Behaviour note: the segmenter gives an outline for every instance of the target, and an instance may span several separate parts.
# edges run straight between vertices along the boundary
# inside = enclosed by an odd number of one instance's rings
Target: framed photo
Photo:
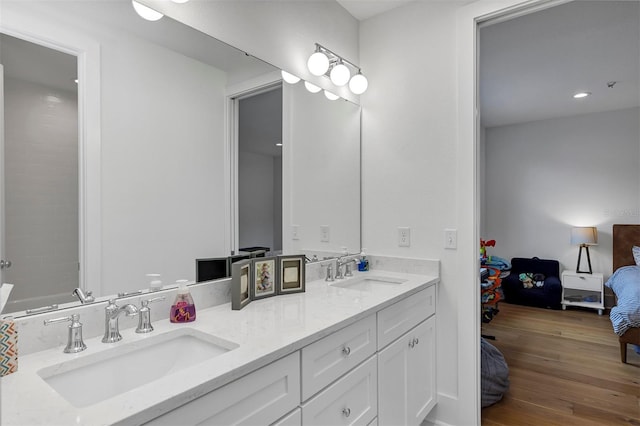
[[[263,258],[256,258],[252,259],[252,266],[251,294],[250,296],[252,300],[259,299],[275,295],[276,291],[275,287],[277,280],[277,257],[265,257]]]
[[[246,260],[233,263],[232,266],[232,281],[231,285],[232,305],[232,310],[239,310],[243,308],[251,302],[250,291],[252,274],[251,273],[251,261]]]
[[[305,259],[304,255],[296,255],[292,256],[279,256],[279,274],[277,285],[277,294],[283,294],[301,292],[305,292]]]

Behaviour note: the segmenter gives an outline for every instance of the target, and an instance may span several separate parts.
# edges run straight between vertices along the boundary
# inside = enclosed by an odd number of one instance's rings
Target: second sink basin
[[[182,328],[169,332],[150,336],[142,340],[130,343],[121,342],[117,347],[98,353],[86,356],[41,369],[38,373],[49,385],[74,406],[79,408],[89,406],[156,380],[223,354],[239,346],[238,345],[191,328]]]
[[[377,286],[382,285],[398,285],[408,281],[404,279],[376,276],[364,276],[362,277],[351,278],[343,281],[336,281],[331,283],[330,285],[336,287],[348,288],[360,290],[371,291]]]

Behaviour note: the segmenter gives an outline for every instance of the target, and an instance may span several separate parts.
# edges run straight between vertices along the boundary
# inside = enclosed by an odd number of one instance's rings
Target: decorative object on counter
[[[597,245],[597,227],[573,227],[571,230],[571,245],[579,245],[579,254],[576,269],[576,273],[586,273],[591,274],[593,273],[590,259],[589,246],[593,245]],[[582,250],[586,250],[588,265],[588,271],[581,271],[580,269]]]
[[[252,260],[252,277],[250,291],[250,296],[252,300],[273,296],[276,294],[275,286],[277,275],[277,257],[266,257],[264,258],[256,258]]]
[[[149,273],[145,275],[150,279],[149,286],[149,291],[152,292],[160,291],[162,288],[161,274],[155,273]]]
[[[0,319],[0,377],[16,372],[18,369],[18,333],[13,318],[9,317],[8,318]]]
[[[361,256],[360,262],[358,264],[358,271],[362,271],[361,272],[370,270],[369,269],[369,262],[367,258],[366,257],[365,250],[364,248],[360,254]]]
[[[248,260],[237,262],[232,265],[232,280],[231,287],[232,309],[235,310],[240,310],[246,306],[251,302],[250,292],[251,274],[251,268],[252,262]]]
[[[305,255],[290,255],[288,256],[279,256],[278,259],[279,271],[276,289],[277,294],[282,294],[304,292],[305,290]]]
[[[66,353],[77,353],[85,350],[87,347],[83,341],[82,332],[82,324],[79,320],[80,316],[77,314],[73,314],[69,316],[53,319],[45,320],[44,325],[48,325],[57,323],[70,321],[71,323],[68,327],[68,339],[67,344],[63,352]]]
[[[173,323],[183,323],[196,321],[196,308],[193,299],[187,286],[188,280],[177,280],[176,282],[179,286],[175,300],[170,311],[170,321]]]
[[[141,307],[139,310],[139,319],[138,326],[135,331],[137,333],[148,333],[154,330],[151,324],[150,309],[148,305],[151,303],[158,301],[165,300],[165,296],[161,296],[153,298],[144,300],[141,301]]]

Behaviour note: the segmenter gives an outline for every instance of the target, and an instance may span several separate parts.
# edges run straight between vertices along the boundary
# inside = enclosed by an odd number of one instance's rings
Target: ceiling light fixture
[[[300,78],[283,70],[281,70],[281,75],[284,81],[290,84],[295,84],[300,81]]]
[[[579,92],[577,93],[572,96],[576,99],[584,98],[590,96],[591,94],[591,92]]]
[[[172,0],[172,2],[180,4],[183,4],[189,1],[190,0]]]
[[[362,73],[360,68],[356,65],[331,51],[320,44],[316,43],[316,47],[315,51],[309,58],[307,65],[310,72],[316,76],[328,76],[334,85],[340,87],[349,83],[349,88],[354,94],[359,95],[365,92],[368,87],[368,80]]]
[[[156,21],[160,19],[164,16],[163,14],[154,10],[147,6],[141,4],[134,0],[132,0],[132,4],[134,9],[138,15],[144,19],[151,21]]]

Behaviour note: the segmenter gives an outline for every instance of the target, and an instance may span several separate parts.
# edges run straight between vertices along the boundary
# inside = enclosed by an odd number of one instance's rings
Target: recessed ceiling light
[[[582,98],[583,98],[587,97],[591,95],[591,92],[580,92],[573,95],[573,97],[577,99]]]

